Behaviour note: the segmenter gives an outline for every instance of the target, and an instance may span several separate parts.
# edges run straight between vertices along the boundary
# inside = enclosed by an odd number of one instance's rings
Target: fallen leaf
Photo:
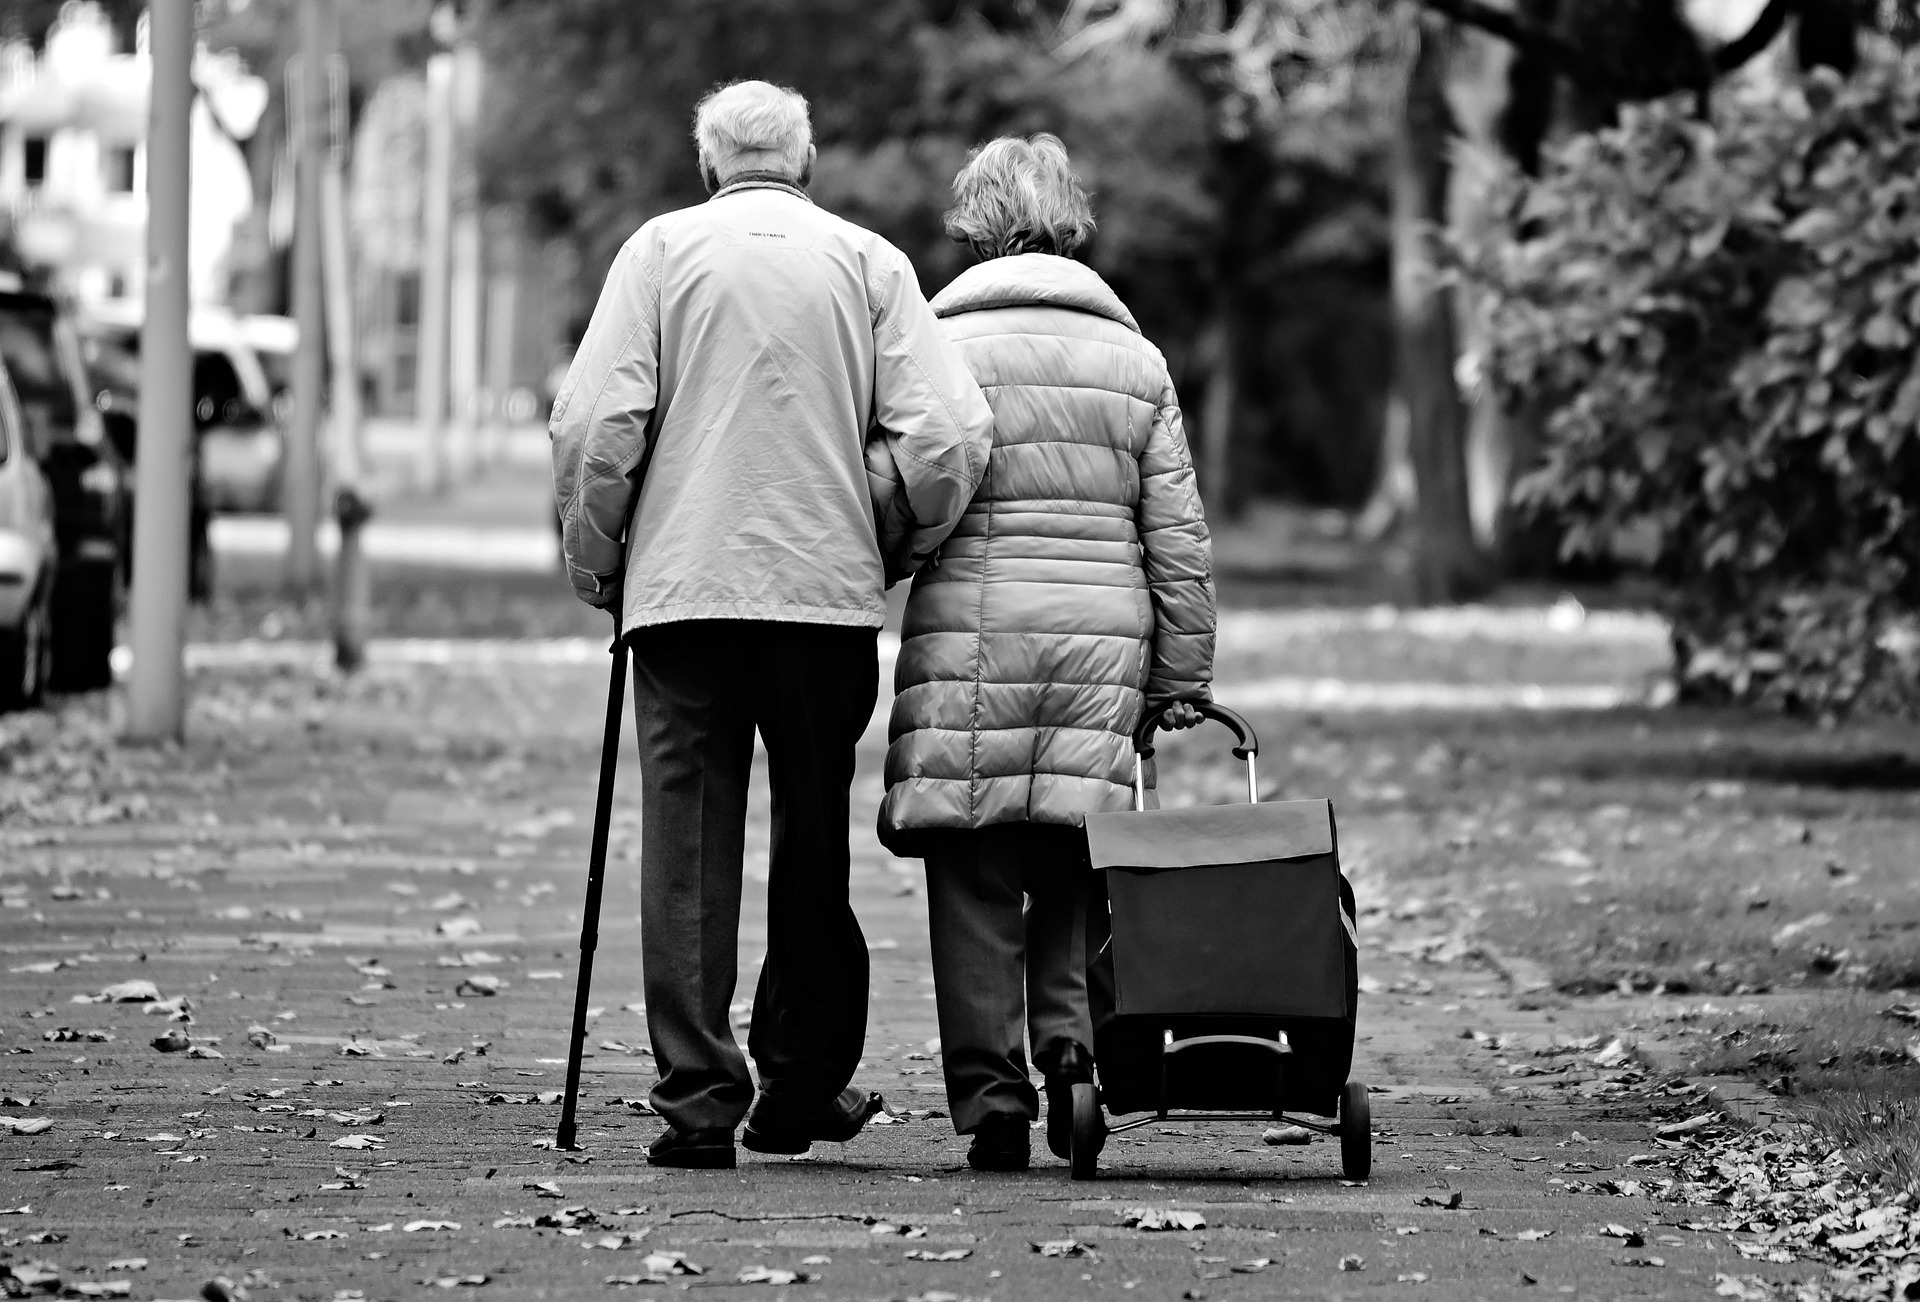
[[[109,1271],[125,1271],[130,1272],[146,1270],[150,1261],[144,1257],[134,1257],[122,1259],[110,1260],[104,1268]]]
[[[1303,1127],[1289,1124],[1289,1126],[1269,1128],[1263,1132],[1262,1139],[1265,1144],[1275,1146],[1294,1146],[1310,1144],[1313,1133]]]
[[[1521,1241],[1530,1242],[1543,1240],[1550,1237],[1554,1234],[1553,1230],[1528,1229],[1519,1232],[1516,1237]]]
[[[299,1235],[299,1239],[303,1241],[312,1241],[338,1239],[346,1237],[344,1232],[329,1229],[306,1232]]]
[[[124,1297],[130,1295],[132,1286],[130,1281],[107,1281],[103,1282],[85,1282],[68,1285],[68,1292],[84,1297]]]
[[[135,979],[106,986],[93,997],[95,1002],[142,1003],[161,1000],[161,994],[155,983],[149,980]]]
[[[1644,1237],[1638,1232],[1626,1226],[1615,1223],[1609,1223],[1600,1231],[1604,1236],[1623,1240],[1623,1246],[1630,1247],[1640,1247],[1645,1245]]]
[[[1463,1208],[1463,1193],[1459,1191],[1454,1191],[1443,1200],[1435,1197],[1424,1195],[1416,1199],[1415,1206],[1452,1210]]]
[[[450,1289],[463,1286],[470,1287],[483,1286],[489,1282],[490,1276],[486,1274],[466,1274],[431,1277],[419,1281],[422,1285]]]
[[[736,1282],[743,1284],[765,1284],[781,1286],[810,1282],[814,1278],[810,1273],[762,1266],[755,1266],[742,1270],[736,1277]]]
[[[1146,1231],[1192,1231],[1206,1228],[1206,1219],[1201,1213],[1192,1211],[1143,1207],[1135,1207],[1124,1210],[1122,1219],[1125,1226]]]
[[[1615,1037],[1606,1047],[1592,1057],[1591,1061],[1597,1066],[1610,1069],[1621,1066],[1632,1058],[1632,1049],[1623,1037]]]
[[[911,1249],[903,1254],[905,1259],[932,1262],[947,1262],[963,1260],[972,1255],[972,1248],[957,1248],[944,1251],[937,1251],[926,1249]]]
[[[22,1118],[0,1117],[0,1126],[15,1134],[24,1135],[33,1135],[43,1133],[52,1127],[52,1119],[43,1117],[37,1118]]]
[[[357,1133],[347,1135],[330,1142],[329,1146],[347,1149],[375,1149],[384,1148],[386,1142],[382,1137],[368,1134]]]
[[[402,1227],[404,1232],[439,1231],[456,1231],[462,1228],[461,1223],[456,1221],[434,1220],[416,1220],[407,1223]]]
[[[463,978],[454,991],[457,996],[473,996],[490,997],[498,994],[505,984],[500,978],[488,974]]]
[[[1684,1121],[1675,1121],[1663,1126],[1655,1126],[1653,1133],[1657,1139],[1676,1139],[1683,1135],[1696,1134],[1720,1122],[1719,1116],[1711,1112],[1703,1112],[1696,1116],[1689,1117]]]
[[[1349,1254],[1343,1256],[1339,1259],[1337,1269],[1343,1272],[1357,1272],[1365,1269],[1365,1263],[1364,1258],[1356,1254]]]
[[[1230,1266],[1230,1270],[1234,1273],[1257,1273],[1266,1269],[1273,1264],[1273,1259],[1267,1258],[1258,1258]]]
[[[1053,1258],[1089,1258],[1095,1256],[1095,1245],[1071,1239],[1030,1243],[1031,1250],[1043,1256]]]
[[[1406,1283],[1425,1283],[1429,1277],[1425,1272],[1411,1272],[1397,1275],[1397,1282]]]
[[[177,1029],[171,1029],[162,1035],[154,1038],[151,1042],[152,1047],[164,1053],[184,1051],[191,1047],[191,1042],[185,1033]]]
[[[1664,1267],[1666,1263],[1663,1258],[1652,1256],[1642,1257],[1630,1256],[1622,1259],[1621,1265],[1632,1267]]]
[[[704,1275],[705,1269],[687,1258],[686,1254],[676,1251],[657,1251],[646,1256],[641,1263],[648,1275],[663,1277],[686,1275]]]

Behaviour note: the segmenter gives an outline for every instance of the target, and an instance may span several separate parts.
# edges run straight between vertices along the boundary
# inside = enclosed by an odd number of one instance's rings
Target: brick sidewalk
[[[35,824],[0,829],[2,1113],[51,1118],[50,1130],[0,1139],[5,1260],[57,1262],[69,1285],[129,1284],[131,1297],[187,1298],[221,1275],[263,1298],[439,1297],[422,1280],[496,1297],[615,1296],[610,1277],[645,1277],[650,1253],[682,1253],[705,1272],[619,1293],[664,1299],[695,1287],[746,1297],[981,1299],[1416,1296],[1703,1297],[1735,1259],[1718,1237],[1677,1227],[1685,1208],[1565,1191],[1566,1182],[1652,1178],[1649,1100],[1629,1073],[1533,1052],[1594,1029],[1519,1009],[1443,919],[1364,915],[1361,1075],[1375,1087],[1376,1175],[1366,1188],[1342,1183],[1336,1144],[1265,1149],[1254,1125],[1167,1124],[1113,1139],[1098,1183],[1072,1184],[1040,1143],[1029,1175],[977,1176],[945,1120],[915,1114],[799,1163],[745,1155],[737,1173],[656,1173],[641,1154],[659,1124],[620,1105],[651,1081],[634,943],[636,815],[629,801],[615,830],[579,1155],[550,1151],[563,1065],[603,676],[600,665],[382,671],[341,691],[281,673],[202,677],[189,749],[140,755],[76,744]],[[888,858],[871,837],[879,749],[866,747],[857,795],[855,903],[873,949],[873,1007],[862,1085],[883,1091],[896,1114],[943,1110],[918,866]],[[134,1005],[73,1001],[135,978],[192,1003],[188,1034],[219,1056],[198,1058],[148,1047],[173,1024]],[[1122,1212],[1137,1205],[1200,1211],[1204,1230],[1154,1233],[1122,1228]],[[764,937],[762,902],[751,895],[742,937],[743,1001]],[[817,1275],[805,1286],[734,1282],[757,1267]],[[748,872],[764,876],[764,791],[758,793]],[[1091,1255],[1044,1256],[1030,1245],[1072,1239]],[[1361,876],[1361,906],[1400,887]],[[1642,1233],[1643,1247],[1604,1234],[1610,1223]],[[276,1052],[249,1044],[252,1026],[269,1028]]]

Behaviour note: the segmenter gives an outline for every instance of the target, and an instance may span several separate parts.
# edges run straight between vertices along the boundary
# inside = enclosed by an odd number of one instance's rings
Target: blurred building
[[[390,78],[372,91],[356,123],[349,183],[349,217],[356,256],[356,305],[360,335],[359,365],[370,415],[407,416],[414,411],[418,375],[428,184],[428,114],[434,111],[425,76],[411,73]],[[564,335],[564,306],[554,288],[571,283],[564,248],[531,240],[511,212],[496,208],[482,213],[479,267],[454,269],[455,277],[478,274],[481,284],[454,288],[455,302],[479,304],[479,320],[456,332],[454,343],[478,355],[454,361],[455,369],[478,380],[455,386],[453,421],[456,425],[482,424],[503,417],[516,422],[545,417],[536,398]],[[452,162],[470,175],[454,178],[451,189],[473,203],[471,149],[460,148]]]
[[[71,0],[38,53],[22,41],[0,45],[0,214],[23,261],[50,272],[55,282],[86,304],[143,297],[145,257],[147,104],[151,77],[143,19],[132,51],[116,50],[114,27],[97,4]],[[196,303],[224,303],[236,225],[254,206],[253,188],[240,142],[252,135],[268,98],[265,83],[245,72],[236,59],[200,52],[194,77],[200,91],[192,110],[191,296]]]

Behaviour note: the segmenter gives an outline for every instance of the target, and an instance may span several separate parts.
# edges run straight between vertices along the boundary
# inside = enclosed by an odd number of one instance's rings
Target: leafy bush
[[[1874,50],[1846,83],[1822,75],[1723,94],[1710,123],[1681,99],[1629,110],[1617,128],[1571,140],[1549,159],[1539,180],[1508,180],[1508,226],[1462,254],[1490,315],[1488,373],[1509,403],[1544,416],[1544,461],[1516,487],[1518,502],[1559,530],[1563,556],[1610,555],[1645,564],[1669,592],[1681,690],[1692,699],[1740,700],[1817,714],[1920,711],[1915,632],[1920,603],[1920,68],[1920,53]]]

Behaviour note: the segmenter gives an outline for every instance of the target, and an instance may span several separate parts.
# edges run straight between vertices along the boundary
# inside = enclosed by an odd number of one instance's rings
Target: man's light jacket
[[[765,620],[878,627],[883,623],[884,573],[868,479],[866,443],[877,439],[899,470],[915,531],[903,567],[932,552],[960,520],[986,468],[993,415],[956,348],[935,321],[906,257],[881,237],[820,210],[792,185],[753,180],[724,187],[704,204],[650,220],[620,249],[551,416],[553,471],[567,568],[576,593],[595,606],[620,605],[622,629],[697,619]]]

